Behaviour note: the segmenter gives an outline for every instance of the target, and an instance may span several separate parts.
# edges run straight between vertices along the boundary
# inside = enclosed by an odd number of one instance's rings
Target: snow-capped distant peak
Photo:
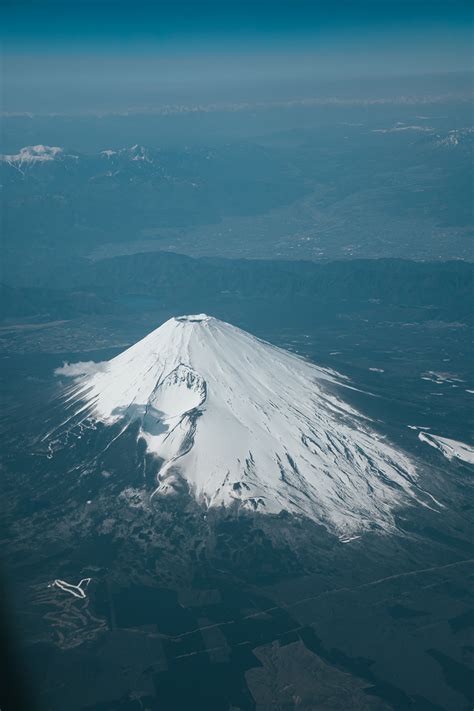
[[[126,351],[80,378],[72,396],[84,416],[109,424],[140,420],[140,434],[150,451],[163,461],[154,496],[169,495],[181,488],[184,480],[198,500],[208,506],[237,506],[273,515],[284,510],[310,518],[339,533],[346,534],[377,526],[387,529],[393,524],[392,509],[411,496],[415,470],[408,458],[371,429],[367,419],[338,396],[336,385],[345,383],[343,377],[263,341],[238,328],[202,313],[172,318]]]
[[[395,125],[388,128],[384,128],[372,129],[372,133],[388,134],[393,133],[416,132],[427,132],[429,133],[435,130],[432,126],[413,124],[408,125],[400,122],[397,122]]]
[[[123,149],[120,153],[125,152],[129,156],[132,161],[142,161],[146,162],[151,163],[152,161],[150,157],[149,152],[146,148],[137,144],[135,144],[128,149]]]
[[[450,130],[444,137],[437,137],[436,145],[440,147],[457,147],[466,142],[470,141],[471,145],[474,137],[474,127],[463,128]]]
[[[47,146],[39,144],[41,145],[28,146],[21,149],[17,154],[3,155],[0,156],[0,160],[7,163],[21,165],[49,162],[54,160],[63,153],[63,149],[55,146]]]
[[[136,162],[153,163],[153,162],[150,150],[138,144],[135,144],[129,147],[118,149],[120,150],[105,149],[100,152],[100,157],[107,159],[114,159],[118,157],[122,159],[130,160]]]

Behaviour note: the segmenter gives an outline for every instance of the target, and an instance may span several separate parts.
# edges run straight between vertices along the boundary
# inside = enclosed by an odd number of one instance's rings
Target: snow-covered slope
[[[319,367],[217,319],[202,314],[172,318],[135,345],[91,373],[89,364],[72,397],[82,404],[82,415],[107,423],[141,418],[141,431],[149,450],[164,460],[154,495],[170,495],[186,480],[197,499],[209,506],[236,505],[274,514],[283,510],[305,515],[342,534],[378,525],[389,529],[394,506],[410,496],[414,469],[405,455],[397,451],[371,429],[366,419],[337,396],[335,385],[345,381],[337,373]]]

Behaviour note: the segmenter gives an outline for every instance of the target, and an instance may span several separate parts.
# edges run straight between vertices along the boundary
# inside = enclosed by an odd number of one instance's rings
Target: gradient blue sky
[[[258,94],[258,86],[279,85],[281,91],[308,93],[314,81],[469,71],[472,67],[472,17],[469,3],[460,0],[398,1],[393,0],[314,2],[285,2],[258,0],[251,2],[211,2],[193,1],[143,2],[39,0],[6,0],[2,3],[4,111],[90,110],[106,106],[120,108],[166,101],[198,100],[200,95],[218,101]]]

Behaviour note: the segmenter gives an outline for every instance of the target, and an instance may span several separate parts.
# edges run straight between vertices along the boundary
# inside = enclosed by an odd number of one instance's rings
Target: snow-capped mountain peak
[[[25,165],[30,165],[36,163],[50,162],[54,160],[63,153],[63,148],[55,146],[36,145],[34,146],[28,146],[21,148],[17,154],[1,155],[0,160],[12,164],[16,164],[20,166]]]
[[[100,152],[100,156],[105,158],[109,159],[113,156],[117,155],[117,151],[110,149],[105,149]]]
[[[391,527],[393,508],[412,494],[411,483],[416,475],[410,460],[370,429],[369,421],[337,395],[337,386],[348,382],[332,370],[322,368],[257,338],[240,329],[204,314],[175,317],[110,361],[81,377],[74,394],[87,416],[107,424],[140,419],[140,432],[149,450],[163,461],[154,496],[169,495],[186,484],[197,499],[207,506],[235,505],[265,513],[286,511],[307,516],[333,530],[346,533],[375,526]]]
[[[126,155],[133,161],[141,161],[145,162],[150,163],[152,162],[149,151],[147,148],[138,144],[135,144],[129,148],[120,150],[120,153]]]

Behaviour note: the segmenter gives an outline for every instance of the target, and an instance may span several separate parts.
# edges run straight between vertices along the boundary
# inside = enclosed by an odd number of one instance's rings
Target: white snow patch
[[[465,382],[459,376],[450,372],[428,371],[421,375],[421,379],[431,381],[437,384],[448,383],[448,384],[455,383],[460,383]]]
[[[421,441],[426,443],[440,451],[449,461],[455,458],[467,463],[474,464],[474,448],[466,443],[435,435],[422,432],[420,432],[418,436]]]
[[[358,535],[353,535],[355,536],[345,537],[341,537],[340,540],[341,543],[346,544],[358,539],[362,536]]]

